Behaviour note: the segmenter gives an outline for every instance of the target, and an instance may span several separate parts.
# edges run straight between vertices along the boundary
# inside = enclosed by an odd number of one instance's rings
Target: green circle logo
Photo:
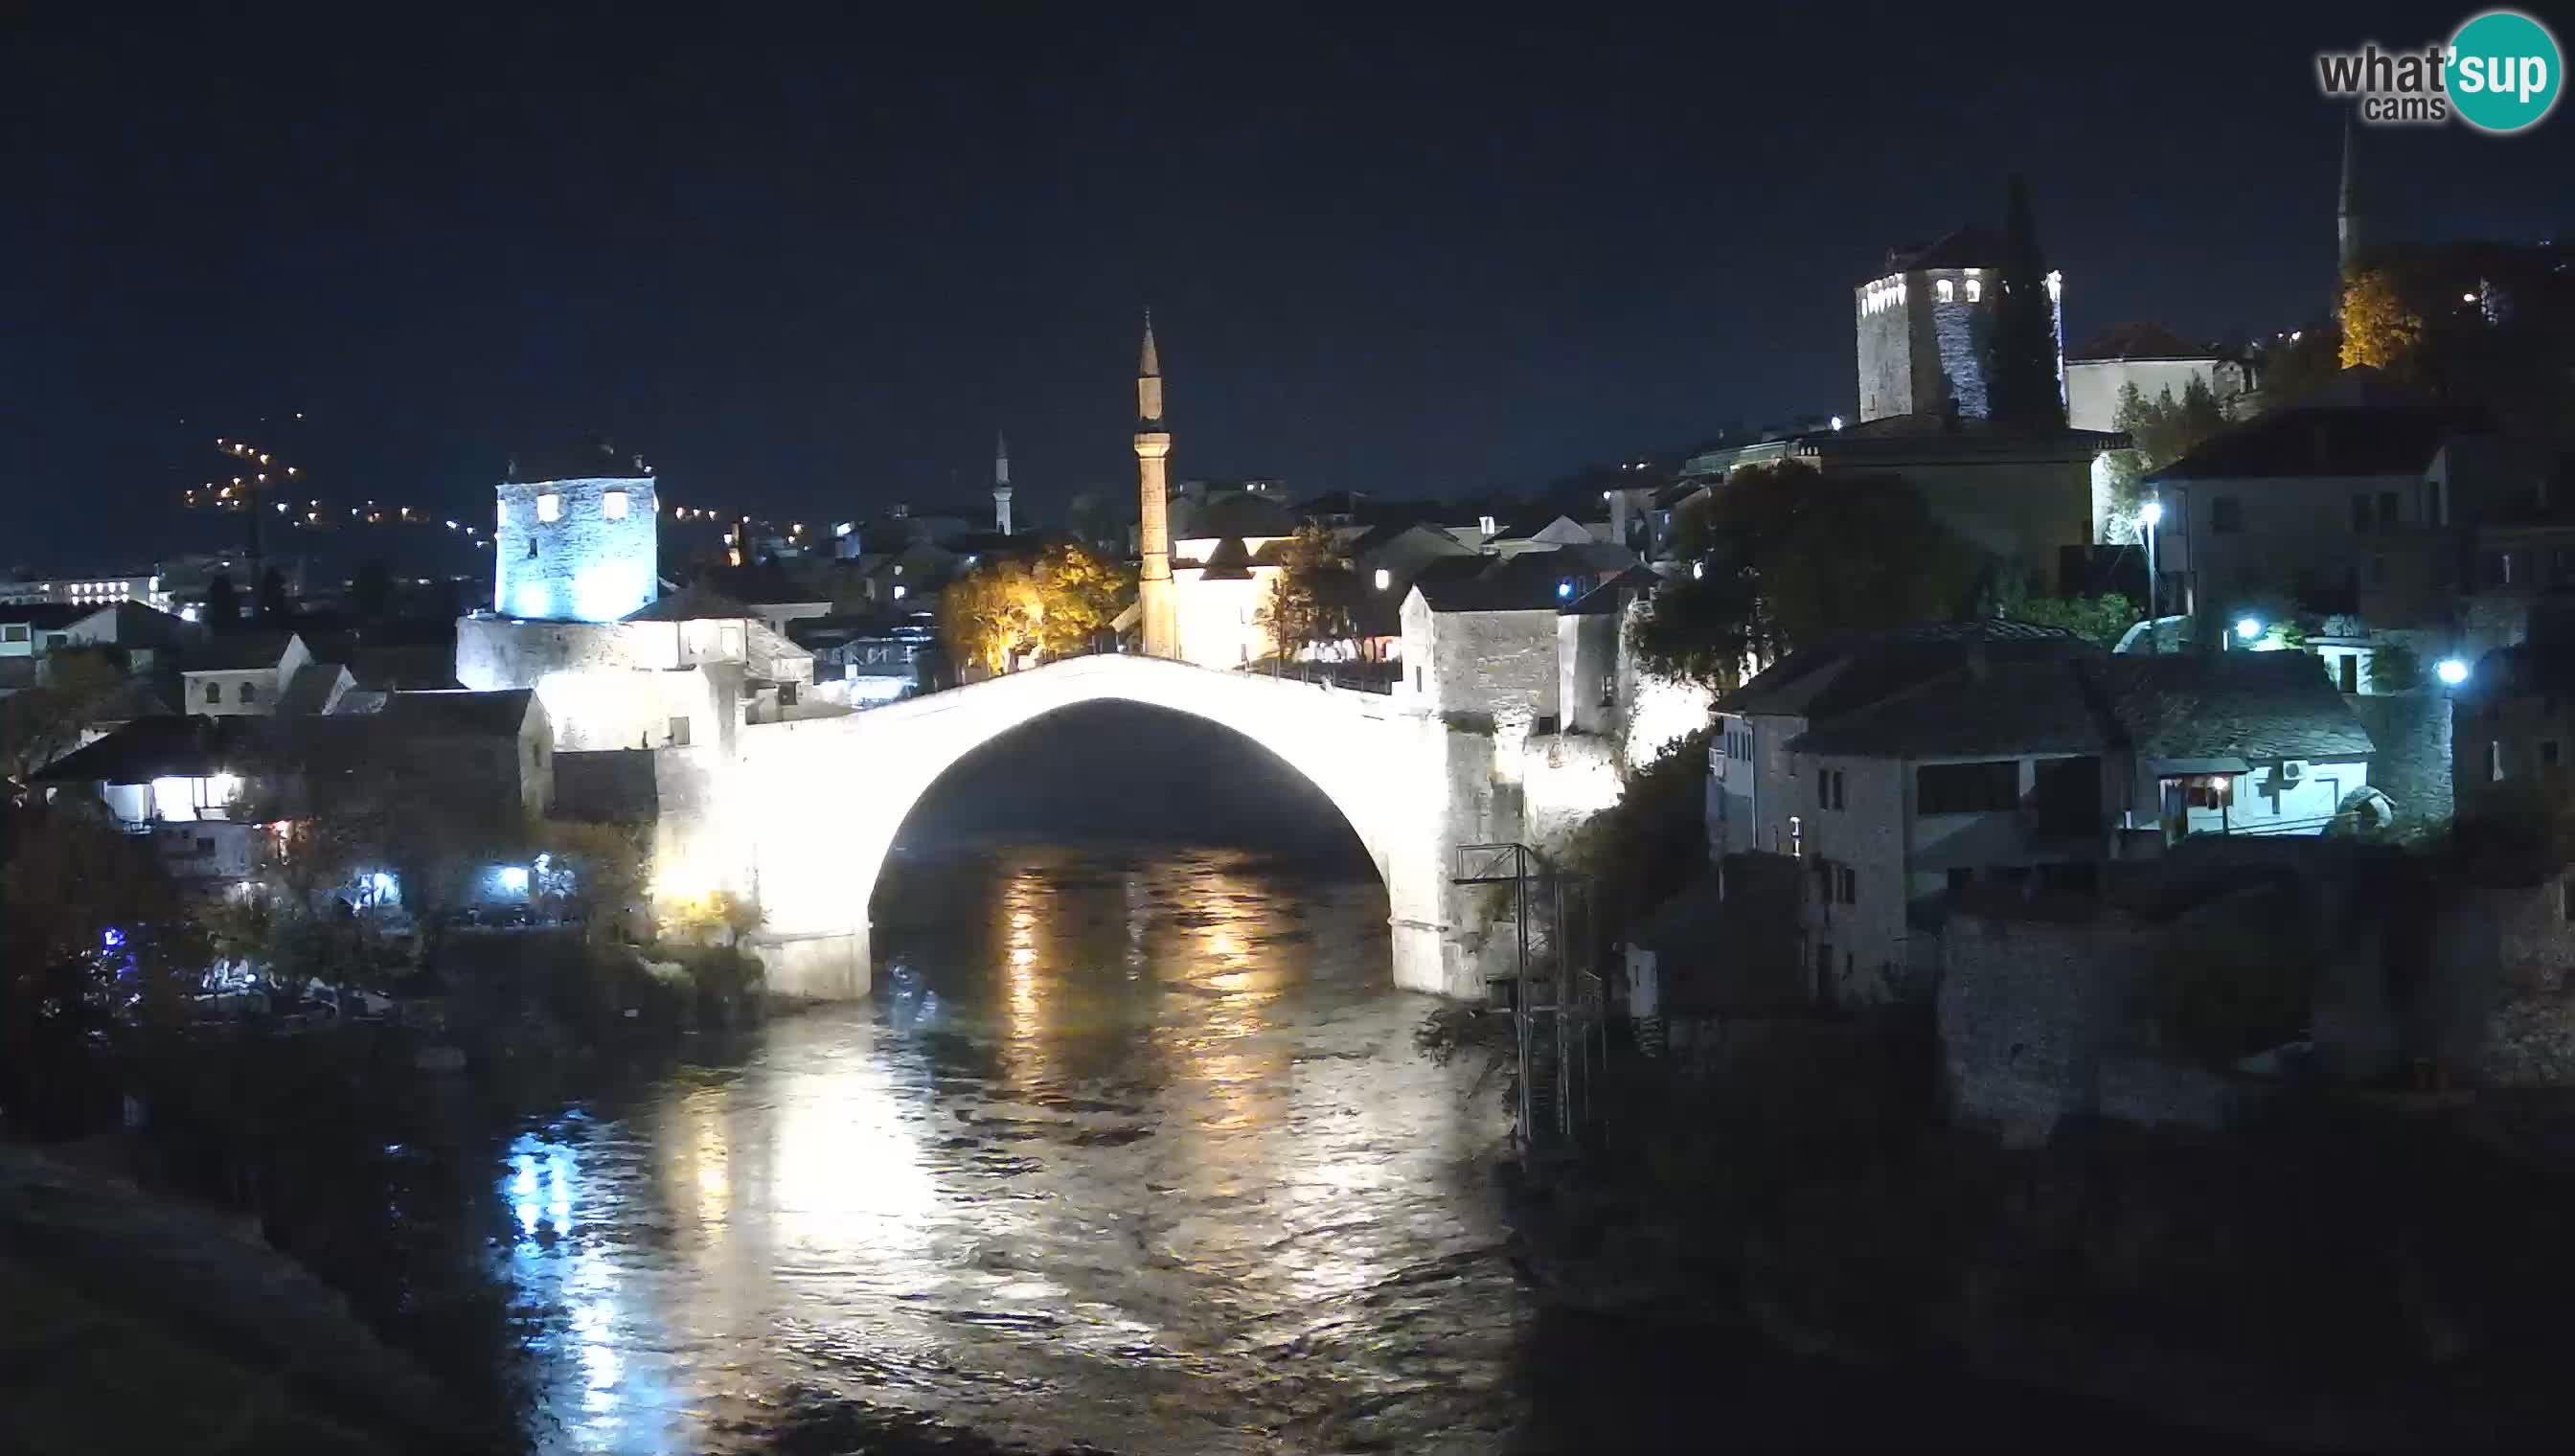
[[[2516,11],[2497,10],[2479,14],[2462,25],[2452,39],[2445,85],[2453,107],[2466,123],[2490,133],[2511,133],[2533,126],[2550,112],[2562,90],[2562,53],[2554,35],[2534,18]]]

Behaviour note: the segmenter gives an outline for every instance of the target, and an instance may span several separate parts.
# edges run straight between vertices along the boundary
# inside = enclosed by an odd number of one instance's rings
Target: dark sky
[[[1851,289],[1891,244],[1999,217],[2005,172],[2026,169],[2076,337],[2133,317],[2206,333],[2286,327],[2318,312],[2330,273],[2338,112],[2314,94],[2314,51],[2445,35],[2467,10],[2348,4],[1694,7],[1318,11],[1291,6],[815,6],[799,20],[765,6],[598,4],[315,8],[0,6],[7,201],[0,225],[0,424],[8,558],[87,570],[168,541],[177,489],[210,473],[209,441],[275,412],[309,413],[301,455],[327,492],[480,517],[513,446],[593,430],[650,455],[672,500],[820,519],[980,492],[995,428],[1012,433],[1025,518],[1052,519],[1075,488],[1132,483],[1130,373],[1139,308],[1155,307],[1170,377],[1178,475],[1279,475],[1293,488],[1441,494],[1533,485],[1589,461],[1685,446],[1728,424],[1849,408]],[[2459,127],[2368,137],[2382,231],[2537,238],[2575,232],[2575,106],[2526,136],[2495,140]]]

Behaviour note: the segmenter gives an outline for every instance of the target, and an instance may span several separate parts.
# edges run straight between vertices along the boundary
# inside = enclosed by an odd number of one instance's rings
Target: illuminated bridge
[[[1519,836],[1518,746],[1399,708],[1384,696],[1131,656],[1083,657],[850,716],[743,727],[729,753],[714,747],[667,750],[655,864],[665,885],[729,886],[758,900],[767,920],[754,940],[776,992],[793,998],[844,999],[867,995],[871,985],[869,901],[900,825],[940,774],[982,743],[1049,714],[1088,703],[1131,702],[1189,714],[1251,738],[1311,780],[1350,823],[1384,882],[1390,906],[1391,965],[1398,986],[1456,996],[1480,996],[1483,989],[1474,901],[1449,879],[1456,845]],[[1599,799],[1596,768],[1585,793]]]

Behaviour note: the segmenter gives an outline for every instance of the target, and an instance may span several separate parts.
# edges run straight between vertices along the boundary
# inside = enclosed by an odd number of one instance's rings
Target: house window
[[[2425,516],[2427,525],[2438,526],[2443,522],[2441,484],[2435,481],[2426,483],[2425,494]]]
[[[782,708],[792,708],[798,705],[799,686],[792,682],[780,684],[779,695],[779,702]]]
[[[2359,654],[2345,654],[2338,657],[2339,691],[2344,694],[2353,695],[2359,694]]]
[[[1845,807],[1842,770],[1818,768],[1817,772],[1818,808],[1837,810]]]
[[[2383,491],[2378,494],[2377,501],[2378,523],[2382,529],[2393,528],[2400,524],[2400,499],[2398,493],[2393,491]]]
[[[2213,534],[2235,534],[2242,530],[2241,503],[2236,497],[2219,496],[2211,500],[2210,527]]]
[[[2014,810],[2019,804],[2019,765],[2016,759],[1984,762],[1922,765],[1916,769],[1916,813],[1921,814],[1996,812]]]
[[[2233,775],[2229,774],[2191,775],[2179,780],[2182,801],[2185,808],[2212,811],[2224,810],[2231,805]]]
[[[1955,290],[1953,282],[1944,278],[1936,282],[1936,293],[1938,301],[1942,303],[1953,302]]]
[[[224,701],[221,682],[210,681],[205,684],[204,701],[210,704],[218,704]]]
[[[1791,857],[1802,857],[1802,816],[1791,815],[1788,819],[1789,851]]]
[[[1981,281],[1977,279],[1968,279],[1965,284],[1965,293],[1966,301],[1972,304],[1981,301]]]
[[[628,493],[621,490],[612,490],[604,493],[602,497],[602,514],[606,520],[622,520],[627,519],[629,507]]]
[[[561,496],[555,493],[544,493],[537,496],[537,518],[539,522],[555,522],[561,519]]]
[[[1616,680],[1614,675],[1604,675],[1601,681],[1599,706],[1603,708],[1614,707]]]
[[[1851,865],[1836,862],[1832,867],[1834,897],[1837,902],[1847,905],[1855,903],[1856,875]]]
[[[0,625],[0,642],[17,643],[26,643],[30,641],[30,626],[25,624]]]
[[[2560,764],[2560,750],[2559,739],[2542,739],[2539,744],[2539,756],[2542,766],[2554,768]]]
[[[668,742],[670,746],[689,746],[691,739],[691,720],[685,716],[673,716],[667,722]]]
[[[239,687],[238,695],[238,702],[246,706],[256,703],[258,695],[257,686],[253,683],[246,682]]]
[[[2350,498],[2351,508],[2352,530],[2357,533],[2366,533],[2371,529],[2372,513],[2370,499],[2364,494],[2355,494]]]
[[[1413,687],[1416,693],[1424,693],[1424,670],[1416,666],[1412,671]]]

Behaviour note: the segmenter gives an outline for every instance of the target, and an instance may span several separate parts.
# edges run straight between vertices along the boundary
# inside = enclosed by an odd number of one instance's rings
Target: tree
[[[2066,420],[2058,368],[2057,330],[2046,261],[2038,243],[2024,178],[2014,173],[2009,182],[2003,258],[1986,350],[1990,416],[1995,422],[2025,429],[2063,428]]]
[[[1649,667],[1721,688],[1731,685],[1749,663],[1769,660],[1838,631],[1958,619],[1971,605],[1974,586],[1985,565],[1979,553],[1934,520],[1915,488],[1898,476],[1824,475],[1801,464],[1746,467],[1684,512],[1672,535],[1675,554],[1689,569],[1656,593],[1652,609],[1635,628],[1634,646]]]
[[[1271,594],[1260,610],[1260,624],[1269,635],[1279,659],[1302,658],[1318,647],[1348,641],[1355,632],[1348,585],[1351,579],[1347,565],[1339,558],[1328,532],[1317,523],[1307,522],[1283,546],[1280,570]]]
[[[953,579],[942,593],[938,617],[941,639],[955,660],[996,673],[1011,671],[1023,658],[1059,659],[1089,652],[1096,638],[1110,628],[1133,595],[1133,580],[1120,565],[1078,543],[1061,543],[1047,547],[1033,562],[1017,558],[992,558]]]
[[[2095,597],[2053,598],[2022,595],[2007,596],[1995,614],[2003,620],[2066,630],[2104,649],[2114,649],[2127,630],[2141,618],[2137,605],[2120,594],[2105,594]]]
[[[2206,382],[2194,376],[2177,402],[2167,387],[2149,402],[2132,382],[2121,387],[2113,426],[2131,437],[2132,448],[2109,454],[2110,537],[2114,540],[2131,540],[2140,537],[2136,521],[2145,497],[2144,477],[2174,463],[2228,427],[2224,412]]]
[[[392,601],[392,581],[387,567],[383,559],[371,558],[357,568],[351,584],[351,605],[356,614],[366,621],[380,621],[389,615]]]
[[[95,648],[58,652],[45,659],[43,679],[38,685],[0,699],[0,775],[23,781],[45,765],[80,745],[83,734],[114,707],[127,688],[127,677],[112,650]]]
[[[204,621],[211,629],[220,629],[233,624],[238,620],[239,612],[238,592],[228,574],[218,572],[210,581],[206,591],[203,612]]]
[[[1034,575],[1039,597],[1038,635],[1041,651],[1050,661],[1091,652],[1098,638],[1110,629],[1135,594],[1135,582],[1123,565],[1079,543],[1061,543],[1047,547],[1038,559]]]
[[[2424,319],[2406,304],[2394,273],[2383,269],[2356,270],[2345,282],[2342,299],[2340,360],[2343,367],[2368,366],[2399,377],[2415,374],[2424,334]]]
[[[272,624],[283,621],[289,614],[289,602],[287,582],[281,569],[271,566],[263,574],[259,583],[258,606],[259,615],[263,622]]]

